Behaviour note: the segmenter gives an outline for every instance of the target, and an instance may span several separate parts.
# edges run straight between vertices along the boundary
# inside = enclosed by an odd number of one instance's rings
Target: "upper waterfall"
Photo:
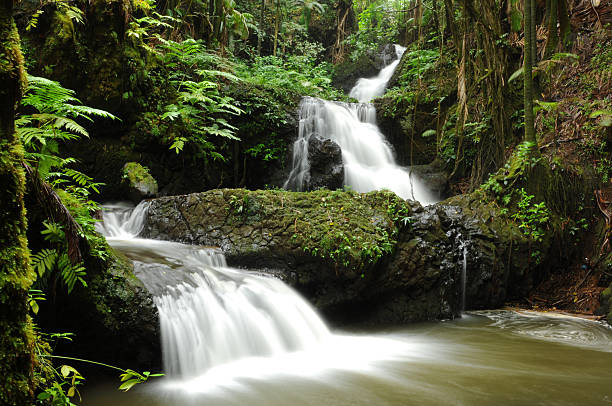
[[[416,200],[426,205],[437,201],[420,179],[413,175],[411,171],[398,165],[395,161],[392,150],[376,123],[376,111],[371,103],[349,103],[333,102],[305,96],[300,103],[298,137],[294,144],[292,170],[283,188],[301,191],[308,189],[310,180],[309,143],[312,137],[332,140],[341,147],[344,170],[344,184],[359,192],[366,192],[382,189],[389,189],[402,198]],[[381,70],[377,77],[369,79],[361,78],[351,91],[351,96],[367,101],[382,94],[388,81],[393,73],[405,48],[395,45],[397,60]]]
[[[382,69],[377,76],[370,78],[360,78],[350,92],[349,96],[354,98],[361,102],[369,102],[374,98],[380,96],[384,93],[387,84],[391,78],[396,68],[400,61],[402,56],[406,49],[405,47],[395,44],[396,59],[387,66]]]

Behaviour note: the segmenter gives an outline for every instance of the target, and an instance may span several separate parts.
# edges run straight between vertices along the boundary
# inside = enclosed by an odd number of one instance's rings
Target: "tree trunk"
[[[14,120],[16,103],[21,95],[21,88],[24,80],[23,59],[20,48],[19,36],[12,17],[13,0],[0,0],[0,54],[3,62],[0,66],[0,310],[0,398],[1,405],[33,405],[33,366],[35,362],[32,339],[33,335],[31,321],[28,315],[28,292],[34,276],[29,264],[29,256],[26,237],[26,222],[24,204],[25,179],[22,165],[23,161],[22,148],[15,132]]]
[[[281,16],[280,9],[280,0],[276,0],[275,21],[275,29],[274,38],[273,51],[273,55],[276,56],[277,54],[278,39],[280,20]]]
[[[558,0],[558,18],[560,26],[560,32],[562,41],[564,46],[568,46],[570,42],[571,26],[568,10],[567,0]]]
[[[261,56],[262,41],[264,33],[265,15],[265,0],[261,0],[261,8],[259,24],[258,38],[257,45],[257,51],[259,56]]]
[[[532,53],[533,51],[532,42],[533,38],[530,34],[533,28],[535,32],[534,21],[535,21],[532,14],[532,4],[535,0],[525,0],[525,33],[524,37],[525,41],[524,48],[524,101],[525,123],[525,140],[529,142],[537,143],[535,133],[533,107],[533,57]]]
[[[538,60],[537,45],[536,20],[536,0],[529,0],[530,5],[531,17],[530,31],[529,31],[531,46],[531,57],[532,67],[536,66]]]
[[[558,12],[557,8],[558,4],[558,0],[550,0],[550,8],[548,11],[548,37],[547,39],[544,57],[545,59],[549,57],[553,54],[558,44],[559,38],[557,28],[557,18]]]
[[[460,43],[460,37],[458,31],[457,25],[454,16],[454,9],[452,0],[444,0],[445,9],[447,24],[449,28],[456,48],[459,49]]]
[[[221,28],[224,16],[223,5],[223,0],[210,0],[214,3],[213,28],[213,40],[219,42],[221,38]]]

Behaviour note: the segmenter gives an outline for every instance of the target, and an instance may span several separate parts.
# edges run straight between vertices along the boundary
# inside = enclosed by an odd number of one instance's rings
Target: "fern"
[[[87,130],[75,120],[82,119],[93,122],[93,117],[99,117],[111,119],[118,119],[113,115],[106,111],[82,105],[79,99],[75,98],[75,92],[62,86],[57,82],[42,77],[28,76],[28,88],[21,102],[22,106],[33,108],[37,112],[19,116],[16,121],[17,133],[25,148],[25,158],[37,168],[43,179],[47,179],[50,171],[54,168],[63,168],[69,161],[59,158],[58,153],[58,142],[68,141],[89,136]]]
[[[43,249],[36,254],[32,255],[31,260],[31,266],[35,269],[37,274],[40,279],[47,273],[52,271],[54,267],[57,260],[58,254],[55,249]]]
[[[44,221],[43,224],[44,229],[40,232],[45,240],[53,244],[61,244],[65,242],[65,234],[62,228],[59,224],[51,222]]]
[[[86,275],[85,268],[81,265],[72,265],[69,258],[67,254],[63,254],[63,255],[59,257],[57,264],[60,274],[69,294],[71,293],[75,286],[78,281],[82,286],[87,287],[87,284],[84,278]]]

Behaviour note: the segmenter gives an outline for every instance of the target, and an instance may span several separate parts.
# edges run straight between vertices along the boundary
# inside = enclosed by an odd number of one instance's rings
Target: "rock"
[[[424,165],[414,165],[410,167],[410,170],[422,180],[424,181],[430,191],[440,199],[443,199],[449,195],[449,174],[444,167],[440,160],[436,160],[430,164]]]
[[[607,320],[609,324],[612,324],[612,282],[609,287],[602,291],[600,298],[600,308],[596,310],[596,314],[606,316],[606,320]]]
[[[342,152],[340,146],[334,141],[327,139],[322,140],[314,136],[310,141],[308,147],[308,157],[310,165],[310,179],[306,189],[311,190],[325,188],[332,190],[343,188],[344,174],[344,168],[342,158]]]
[[[159,325],[158,314],[151,295],[134,275],[132,263],[122,256],[118,256],[107,246],[107,261],[102,261],[96,258],[88,258],[85,265],[88,270],[87,286],[77,285],[70,295],[58,288],[54,305],[49,308],[42,302],[40,317],[40,324],[44,331],[70,332],[75,336],[70,343],[59,343],[58,353],[65,353],[91,360],[104,360],[110,364],[143,370],[156,371],[161,370]]]
[[[531,287],[535,276],[548,265],[536,265],[531,260],[531,251],[539,247],[545,264],[550,244],[535,245],[524,236],[516,225],[499,214],[499,208],[471,195],[456,197],[441,203],[423,208],[417,202],[403,201],[391,192],[358,193],[322,190],[306,193],[279,191],[249,191],[241,189],[225,189],[183,196],[159,198],[151,201],[143,236],[209,246],[218,246],[223,250],[230,265],[273,272],[300,291],[331,320],[341,323],[400,323],[422,320],[452,318],[460,314],[463,281],[462,270],[466,265],[466,307],[472,309],[499,307],[508,297],[523,297]]]
[[[155,197],[158,192],[158,186],[157,182],[150,174],[148,168],[144,167],[138,163],[134,162],[127,162],[123,168],[123,180],[127,183],[129,190],[129,197],[134,203],[138,203],[143,199]]]

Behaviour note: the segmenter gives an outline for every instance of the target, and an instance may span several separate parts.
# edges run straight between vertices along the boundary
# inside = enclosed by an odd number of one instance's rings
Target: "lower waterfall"
[[[408,404],[435,405],[454,403],[477,406],[489,406],[493,397],[498,405],[535,404],[575,405],[580,404],[605,404],[612,394],[609,383],[609,366],[612,361],[612,329],[595,322],[546,313],[508,310],[469,312],[468,317],[454,320],[372,329],[350,334],[330,331],[309,304],[281,281],[256,272],[228,267],[219,249],[137,238],[137,231],[143,227],[147,204],[143,203],[133,210],[124,205],[116,205],[96,227],[107,236],[109,244],[129,257],[135,263],[135,273],[151,293],[159,311],[165,377],[153,380],[126,393],[118,393],[116,382],[85,394],[89,406],[130,406],[144,404],[152,406],[236,405],[271,406],[332,404],[339,406],[385,405],[396,406]]]
[[[159,313],[164,369],[169,376],[182,379],[198,376],[213,367],[248,357],[268,357],[284,353],[309,349],[331,335],[324,322],[305,300],[279,279],[228,267],[221,251],[217,249],[192,246],[177,243],[134,238],[133,224],[142,225],[147,203],[142,203],[130,213],[125,207],[114,206],[114,210],[103,213],[104,222],[98,224],[98,230],[105,234],[110,243],[128,253],[134,259],[135,273],[152,294]]]

